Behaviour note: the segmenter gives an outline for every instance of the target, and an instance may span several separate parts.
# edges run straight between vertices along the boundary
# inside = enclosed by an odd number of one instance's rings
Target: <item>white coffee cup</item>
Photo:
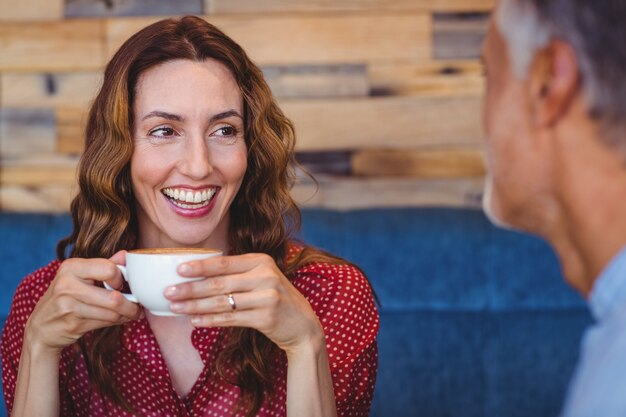
[[[129,251],[126,256],[126,266],[117,265],[130,287],[131,294],[123,293],[124,297],[133,302],[138,303],[155,315],[164,316],[175,316],[180,315],[171,311],[169,307],[170,301],[165,298],[164,291],[167,287],[185,282],[200,280],[205,277],[193,278],[181,277],[177,272],[177,268],[180,264],[196,260],[200,260],[222,255],[221,251],[208,249],[194,248],[156,248],[152,249],[139,249]],[[105,283],[106,288],[111,288]]]

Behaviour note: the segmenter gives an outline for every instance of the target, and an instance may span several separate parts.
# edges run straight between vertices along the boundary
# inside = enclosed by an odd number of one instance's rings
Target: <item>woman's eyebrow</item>
[[[232,109],[217,114],[211,117],[210,122],[212,123],[217,121],[220,120],[231,117],[237,117],[243,120],[243,117],[236,110]]]
[[[180,122],[185,120],[182,116],[162,111],[157,110],[148,113],[141,119],[142,121],[153,117],[157,117]],[[216,114],[210,118],[210,122],[212,123],[216,121],[231,117],[237,117],[243,119],[243,117],[236,110],[232,109]]]
[[[156,117],[163,118],[169,120],[177,121],[179,122],[185,120],[182,116],[161,111],[156,110],[149,113],[144,116],[141,120],[145,120],[149,118]]]

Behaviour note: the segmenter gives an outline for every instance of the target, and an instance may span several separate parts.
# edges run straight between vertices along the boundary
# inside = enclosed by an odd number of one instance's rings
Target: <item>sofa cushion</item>
[[[304,210],[301,239],[342,256],[363,268],[380,298],[379,370],[372,416],[381,416],[545,417],[557,414],[577,357],[580,336],[591,320],[584,301],[564,283],[556,257],[548,245],[538,238],[494,228],[480,211],[458,209],[373,209],[353,211]],[[0,214],[0,227],[4,238],[0,243],[6,262],[0,264],[0,315],[6,316],[14,290],[22,277],[47,263],[55,257],[55,242],[72,232],[69,215]]]
[[[555,254],[545,242],[535,237],[494,228],[480,211],[447,209],[397,209],[344,212],[308,211],[304,215],[303,240],[327,249],[360,265],[367,274],[381,301],[381,326],[379,338],[379,373],[371,416],[379,416],[544,417],[557,415],[578,356],[580,337],[592,320],[583,299],[565,284]]]
[[[320,210],[305,210],[302,237],[304,241],[325,248],[354,262],[365,270],[386,310],[422,309],[475,311],[496,310],[585,308],[582,298],[564,283],[556,257],[550,247],[540,239],[519,233],[500,230],[491,225],[481,211],[461,209],[376,209],[344,212]]]

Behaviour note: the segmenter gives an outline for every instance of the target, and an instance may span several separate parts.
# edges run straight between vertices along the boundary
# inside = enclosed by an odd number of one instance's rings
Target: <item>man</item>
[[[563,408],[563,416],[600,417],[626,416],[626,0],[499,0],[484,46],[483,55],[487,73],[487,86],[484,121],[487,137],[488,176],[484,204],[486,213],[497,224],[538,234],[551,242],[559,256],[567,281],[587,299],[597,323],[584,336],[580,361]]]

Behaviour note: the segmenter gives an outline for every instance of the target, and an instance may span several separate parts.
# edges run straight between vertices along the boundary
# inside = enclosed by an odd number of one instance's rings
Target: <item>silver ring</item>
[[[232,293],[228,293],[230,294],[227,294],[227,299],[228,303],[233,311],[237,309],[236,304],[234,297]]]

